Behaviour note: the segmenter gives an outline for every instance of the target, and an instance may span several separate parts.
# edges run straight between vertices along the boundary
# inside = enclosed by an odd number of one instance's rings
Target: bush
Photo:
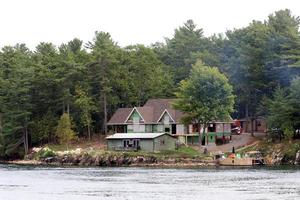
[[[300,151],[300,144],[298,143],[294,143],[296,144],[291,144],[286,147],[284,153],[283,151],[284,156],[284,160],[287,161],[293,161],[295,158],[296,154],[298,151],[299,149]]]
[[[38,157],[41,158],[54,157],[56,155],[54,151],[48,148],[46,148],[42,149],[38,154]]]

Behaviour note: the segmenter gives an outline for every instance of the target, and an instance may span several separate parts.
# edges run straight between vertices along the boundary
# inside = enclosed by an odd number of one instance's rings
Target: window
[[[138,148],[140,145],[140,140],[138,139],[125,139],[127,140],[123,140],[123,147],[128,148],[132,147],[133,148]]]
[[[168,127],[165,128],[165,133],[170,133],[170,128]]]
[[[163,125],[157,125],[157,132],[163,132]]]

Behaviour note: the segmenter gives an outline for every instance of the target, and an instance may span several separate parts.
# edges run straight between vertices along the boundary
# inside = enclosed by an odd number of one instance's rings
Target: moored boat
[[[257,151],[250,151],[242,155],[238,153],[230,153],[227,155],[223,153],[217,154],[215,156],[216,164],[220,165],[229,166],[249,166],[264,165],[264,160],[262,155],[261,152]]]

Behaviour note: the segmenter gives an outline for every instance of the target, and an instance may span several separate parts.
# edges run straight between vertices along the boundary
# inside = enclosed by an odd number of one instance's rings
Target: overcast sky
[[[239,28],[245,26],[254,19],[257,20],[265,20],[269,14],[277,10],[287,8],[291,10],[294,15],[300,16],[300,0],[71,0],[0,0],[0,46],[9,45],[13,45],[17,43],[26,43],[32,50],[40,42],[51,42],[57,45],[77,37],[86,42],[92,40],[95,31],[105,31],[110,33],[115,41],[116,41],[122,46],[139,43],[147,45],[160,41],[164,41],[164,37],[172,37],[175,28],[182,25],[187,19],[193,19],[198,26],[204,29],[204,34],[207,36],[216,33],[221,33],[234,28]]]

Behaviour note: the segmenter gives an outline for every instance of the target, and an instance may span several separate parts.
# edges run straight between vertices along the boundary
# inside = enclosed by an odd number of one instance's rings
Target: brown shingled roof
[[[136,107],[136,108],[138,111],[142,116],[145,121],[143,122],[146,123],[153,123],[153,107],[149,107],[145,106],[143,107]]]
[[[109,120],[107,124],[109,125],[110,124],[123,124],[133,109],[134,108],[119,108],[113,115],[110,120]]]
[[[144,123],[157,123],[157,122],[165,110],[169,111],[168,112],[175,121],[177,123],[181,123],[181,119],[183,115],[184,114],[180,111],[173,109],[171,104],[175,100],[173,99],[149,99],[143,107],[136,107],[137,110],[142,116],[145,121]],[[126,119],[130,116],[127,116],[131,113],[133,108],[121,108],[116,111],[116,112],[110,120],[109,119],[108,125],[111,124],[124,124]]]

